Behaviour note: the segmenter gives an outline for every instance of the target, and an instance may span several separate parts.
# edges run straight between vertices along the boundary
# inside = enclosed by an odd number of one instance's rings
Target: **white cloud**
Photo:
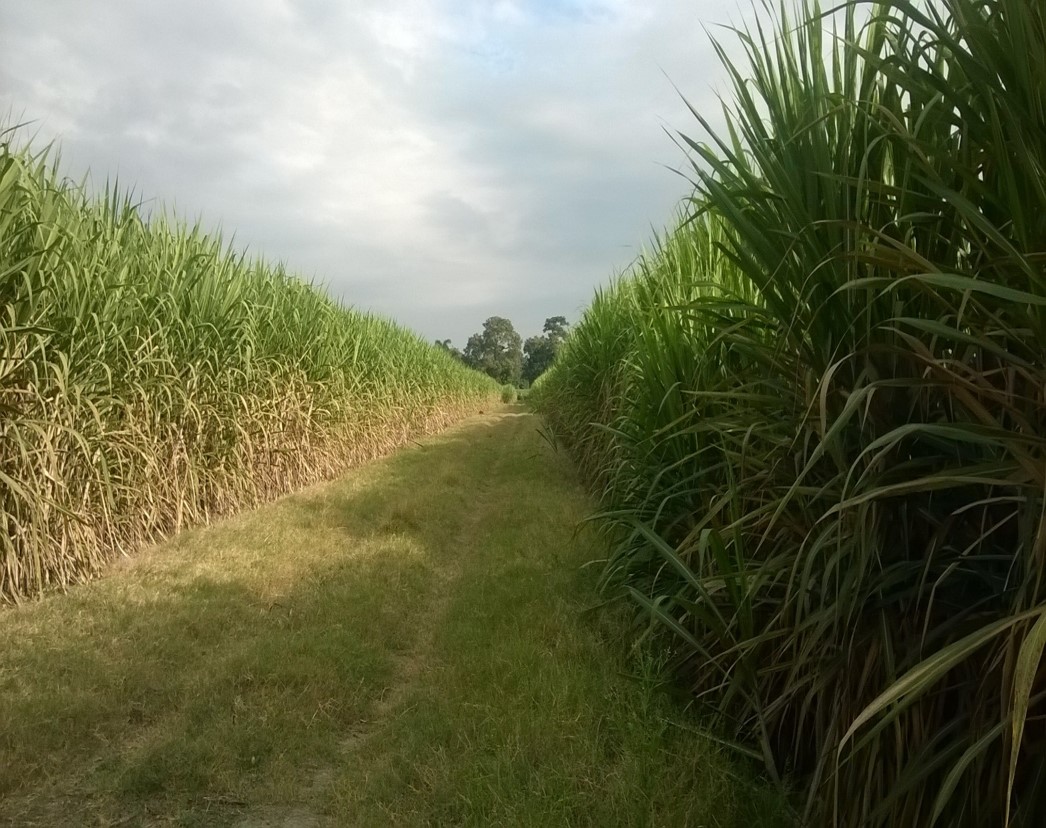
[[[719,75],[701,23],[722,22],[737,3],[611,0],[341,2],[337,0],[187,0],[176,4],[112,0],[102,5],[63,0],[35,3],[0,0],[0,111],[36,120],[42,138],[59,137],[68,173],[77,178],[89,166],[99,181],[115,174],[138,191],[235,233],[237,242],[326,282],[337,296],[393,316],[430,337],[464,339],[492,313],[511,317],[524,334],[537,331],[546,315],[575,316],[598,284],[626,265],[654,227],[668,222],[686,184],[659,165],[680,163],[680,152],[662,132],[663,125],[694,126],[665,73],[694,101],[709,107]]]

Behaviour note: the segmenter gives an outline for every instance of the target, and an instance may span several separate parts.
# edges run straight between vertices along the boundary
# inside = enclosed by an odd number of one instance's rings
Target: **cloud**
[[[0,110],[33,121],[42,139],[59,138],[67,172],[76,178],[90,167],[97,184],[115,176],[142,196],[159,199],[184,215],[235,234],[236,243],[324,283],[340,298],[398,319],[430,338],[466,339],[490,314],[509,316],[524,335],[538,331],[546,315],[577,315],[596,285],[628,265],[652,229],[670,223],[675,205],[689,187],[665,167],[685,160],[663,128],[696,127],[671,82],[703,110],[716,108],[713,86],[722,80],[701,25],[724,21],[730,3],[607,0],[345,3],[335,0],[189,0],[176,4],[51,0],[47,3],[6,4],[0,36]]]

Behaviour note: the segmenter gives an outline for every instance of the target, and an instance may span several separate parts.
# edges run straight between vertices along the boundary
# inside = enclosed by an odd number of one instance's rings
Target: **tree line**
[[[569,324],[564,316],[556,316],[545,319],[542,334],[530,337],[524,342],[509,319],[493,316],[484,321],[482,330],[470,336],[463,351],[454,347],[450,339],[436,340],[436,344],[470,367],[484,372],[502,384],[511,384],[518,387],[528,387],[539,376],[549,368],[566,337]]]

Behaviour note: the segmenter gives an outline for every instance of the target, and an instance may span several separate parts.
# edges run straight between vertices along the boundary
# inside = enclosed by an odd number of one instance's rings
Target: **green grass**
[[[113,558],[185,527],[256,504],[338,473],[498,400],[500,386],[389,320],[347,309],[277,265],[250,259],[225,245],[220,237],[156,211],[147,218],[128,194],[109,187],[100,198],[62,176],[56,153],[17,144],[18,133],[0,128],[0,464],[0,601],[13,601],[90,577]]]
[[[632,596],[640,630],[654,622],[675,649],[677,677],[716,720],[764,757],[770,774],[789,775],[804,790],[810,820],[845,826],[1046,824],[1046,674],[1041,665],[1046,635],[1046,278],[1046,173],[1046,5],[1018,0],[899,1],[847,4],[825,16],[813,2],[737,35],[744,57],[732,62],[719,50],[733,87],[724,102],[727,130],[679,142],[691,152],[695,189],[678,226],[658,239],[628,277],[598,295],[531,397],[601,499],[601,523],[615,543],[603,574],[607,588]],[[707,113],[693,113],[708,133]]]
[[[590,508],[564,458],[555,455],[537,432],[538,420],[517,407],[475,419],[344,476],[205,528],[191,529],[112,568],[99,580],[0,613],[0,823],[25,825],[87,824],[200,825],[639,825],[786,826],[792,824],[786,802],[754,778],[750,769],[694,730],[695,723],[662,688],[657,659],[626,644],[627,616],[596,608],[595,569],[582,566],[605,551],[602,539],[577,524]]]

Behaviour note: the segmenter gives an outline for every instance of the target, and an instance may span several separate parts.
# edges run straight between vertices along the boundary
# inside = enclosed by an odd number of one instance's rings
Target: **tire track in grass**
[[[445,564],[433,572],[439,583],[427,611],[428,618],[409,652],[394,657],[395,666],[391,681],[374,704],[367,719],[360,721],[360,727],[348,735],[342,742],[342,752],[347,755],[359,749],[370,739],[380,734],[384,721],[401,706],[419,677],[432,667],[433,646],[457,584],[463,576],[461,568]],[[488,481],[481,486],[482,493],[464,524],[458,540],[463,547],[474,543],[477,530],[489,517],[487,513],[492,485]],[[496,480],[505,462],[506,452],[500,451],[490,469],[490,476]]]
[[[436,582],[425,611],[426,616],[411,647],[405,652],[392,655],[393,668],[386,685],[365,714],[340,741],[339,751],[342,761],[347,761],[369,741],[380,736],[389,719],[400,712],[416,682],[432,666],[433,644],[458,582],[463,575],[459,559],[442,555],[441,564],[434,566],[431,576]],[[315,804],[324,801],[336,775],[338,764],[331,764],[315,770],[307,788],[302,791],[301,802],[292,805],[257,808],[245,814],[236,823],[237,828],[308,828],[328,824],[328,819]],[[494,453],[492,464],[483,463],[487,473],[478,481],[478,492],[456,536],[444,538],[464,548],[474,544],[479,529],[491,516],[488,512],[492,496],[509,454],[504,439],[487,434],[481,444],[484,454]],[[519,413],[486,416],[469,422],[474,427],[480,422],[499,426],[506,417],[519,418]],[[437,470],[419,469],[427,479]],[[476,451],[475,443],[466,451]],[[424,452],[425,444],[418,444]]]

